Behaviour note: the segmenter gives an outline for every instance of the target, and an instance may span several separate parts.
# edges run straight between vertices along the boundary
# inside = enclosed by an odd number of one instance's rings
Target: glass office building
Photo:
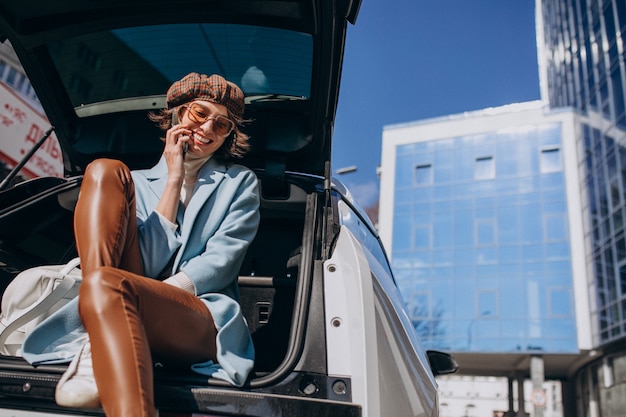
[[[563,0],[557,1],[542,1],[541,8],[543,42],[540,42],[540,58],[545,86],[545,93],[552,108],[568,106],[598,122],[600,129],[584,124],[584,144],[586,155],[583,168],[586,177],[581,185],[588,190],[590,200],[587,209],[589,220],[589,238],[592,249],[588,255],[595,279],[591,288],[597,294],[594,315],[600,327],[594,339],[595,345],[601,345],[626,336],[626,275],[623,263],[624,259],[623,200],[620,196],[624,194],[626,181],[624,148],[626,135],[625,86],[626,73],[624,65],[626,26],[626,1]]]
[[[626,74],[624,63],[626,44],[626,3],[622,0],[536,0],[537,16],[538,60],[540,65],[542,98],[549,102],[550,108],[573,107],[583,114],[595,114],[610,120],[613,125],[622,129],[626,128],[625,94]]]
[[[576,387],[578,416],[600,416],[623,415],[626,408],[626,287],[626,249],[624,233],[624,213],[626,189],[626,66],[626,0],[536,0],[537,15],[538,53],[542,96],[552,108],[571,107],[585,117],[581,124],[580,187],[585,193],[582,209],[585,217],[586,259],[592,330],[592,346],[595,357],[577,369],[573,376]]]
[[[585,255],[584,216],[580,208],[585,200],[579,176],[581,133],[581,116],[570,110],[549,110],[542,101],[535,101],[386,127],[383,132],[379,226],[381,238],[389,251],[394,274],[405,298],[411,318],[426,347],[454,352],[464,374],[501,376],[516,380],[519,387],[530,375],[540,389],[543,380],[565,380],[583,353],[590,349],[592,336]],[[537,358],[542,366],[532,367]]]
[[[559,123],[541,123],[396,146],[393,228],[391,248],[393,270],[408,304],[411,316],[427,347],[456,351],[485,352],[513,352],[532,351],[578,353],[568,221],[562,153],[561,127]]]
[[[389,252],[396,279],[404,295],[411,318],[427,348],[452,351],[466,374],[501,376],[516,380],[519,386],[528,377],[539,380],[568,380],[584,356],[593,349],[592,339],[598,328],[592,324],[587,261],[586,231],[588,219],[581,207],[600,204],[600,192],[592,200],[585,189],[589,178],[581,175],[581,167],[588,163],[586,159],[609,144],[597,136],[598,128],[580,129],[590,123],[587,117],[566,109],[550,110],[541,100],[405,124],[385,126],[383,133],[383,151],[379,223],[381,237]],[[541,358],[541,368],[533,369],[533,358]],[[564,392],[563,403],[575,401]],[[613,182],[617,172],[610,171]]]

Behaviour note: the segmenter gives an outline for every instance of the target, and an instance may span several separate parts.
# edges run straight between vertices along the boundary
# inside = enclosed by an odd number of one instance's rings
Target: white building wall
[[[508,391],[508,382],[507,378],[472,376],[454,376],[437,377],[440,389],[440,417],[504,417],[509,408]],[[543,417],[563,417],[563,403],[561,382],[555,381],[546,381],[543,385],[546,395],[546,402],[543,408]],[[531,381],[524,381],[524,410],[530,417],[534,417],[534,406],[531,396],[533,391]],[[513,381],[513,397],[514,411],[518,411],[517,381]]]

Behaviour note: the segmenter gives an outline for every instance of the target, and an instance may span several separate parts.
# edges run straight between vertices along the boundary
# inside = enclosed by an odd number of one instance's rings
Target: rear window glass
[[[261,94],[284,95],[306,98],[310,97],[313,48],[312,35],[286,30],[245,25],[221,24],[176,24],[120,29],[106,32],[94,33],[60,41],[50,44],[50,53],[74,107],[107,101],[164,94],[171,83],[194,71],[207,74],[217,73],[241,86],[247,96]]]

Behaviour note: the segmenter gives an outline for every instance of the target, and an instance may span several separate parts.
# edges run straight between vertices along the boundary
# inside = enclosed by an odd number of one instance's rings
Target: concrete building
[[[514,409],[526,411],[524,379],[536,379],[533,391],[542,394],[544,380],[566,381],[584,353],[592,349],[584,240],[584,222],[581,210],[582,198],[578,175],[579,116],[571,110],[550,111],[538,101],[417,122],[384,127],[379,226],[382,241],[390,251],[392,266],[415,326],[428,348],[452,351],[460,364],[462,374],[505,377],[521,387],[519,392],[511,388],[508,398],[518,397]],[[544,403],[537,399],[538,409]]]

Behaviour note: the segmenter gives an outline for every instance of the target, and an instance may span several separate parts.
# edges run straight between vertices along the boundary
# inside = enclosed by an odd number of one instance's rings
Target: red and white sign
[[[546,394],[545,390],[540,388],[535,388],[531,395],[531,400],[534,406],[537,407],[545,407],[547,398],[546,399]]]
[[[15,167],[19,162],[43,136],[50,127],[48,120],[8,87],[0,82],[0,160],[4,161],[10,168]],[[28,178],[32,178],[40,176],[63,176],[63,164],[61,150],[56,137],[53,132],[50,136],[31,158],[21,171],[21,175]]]

